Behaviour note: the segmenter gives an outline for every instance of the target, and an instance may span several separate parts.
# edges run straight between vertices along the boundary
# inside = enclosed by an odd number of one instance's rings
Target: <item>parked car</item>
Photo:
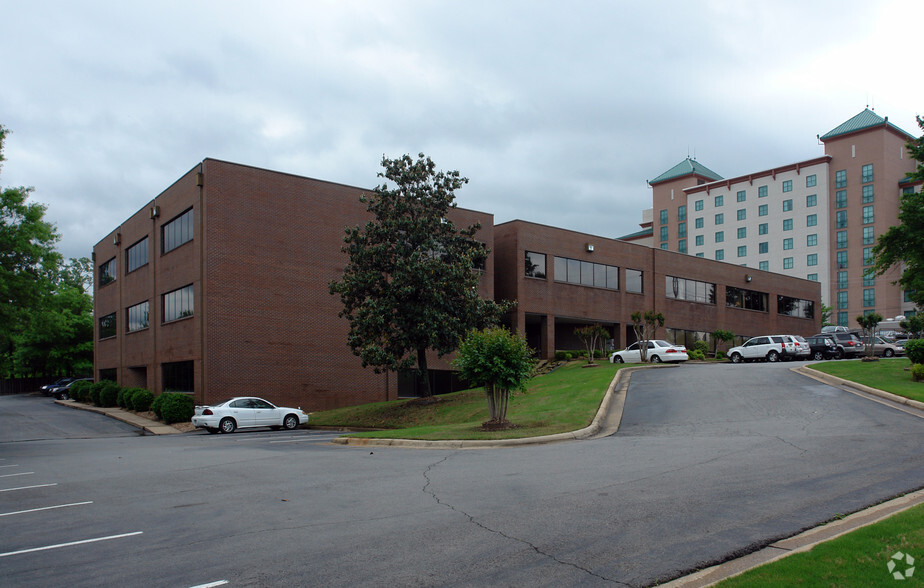
[[[837,344],[831,334],[821,334],[806,338],[810,348],[811,358],[818,361],[834,358],[838,356],[838,349]]]
[[[232,433],[238,428],[268,427],[274,429],[284,428],[290,430],[308,422],[310,416],[300,408],[278,407],[263,399],[255,397],[236,397],[208,406],[196,406],[192,422],[196,428],[204,428],[210,433]]]
[[[62,377],[52,383],[44,385],[39,388],[43,395],[50,396],[53,389],[59,387],[64,386],[75,379],[72,377]]]
[[[792,359],[801,360],[805,360],[810,359],[812,355],[810,345],[804,337],[797,335],[790,336],[793,340],[795,347],[795,357]]]
[[[647,348],[647,355],[648,361],[655,363],[668,362],[683,362],[689,359],[685,346],[679,345],[675,345],[663,340],[649,340]],[[638,342],[632,344],[624,350],[615,352],[609,358],[611,363],[640,363],[641,359],[640,355],[641,351]]]
[[[873,338],[873,353],[874,355],[888,358],[899,355],[904,355],[905,352],[904,347],[897,345],[879,336]]]
[[[822,327],[822,334],[829,334],[837,332],[848,332],[847,326],[835,325],[829,325]]]
[[[57,400],[66,400],[70,399],[70,389],[73,384],[79,381],[86,381],[93,382],[93,378],[79,378],[75,379],[71,378],[71,381],[62,386],[58,386],[50,390],[50,395],[54,397]]]
[[[855,334],[848,332],[839,332],[821,333],[822,335],[826,334],[832,337],[837,345],[837,359],[852,358],[860,357],[865,352],[865,346],[861,340]]]
[[[750,361],[766,360],[772,362],[776,362],[795,356],[795,344],[790,336],[782,335],[753,337],[740,346],[731,348],[728,352],[728,356],[734,364]]]

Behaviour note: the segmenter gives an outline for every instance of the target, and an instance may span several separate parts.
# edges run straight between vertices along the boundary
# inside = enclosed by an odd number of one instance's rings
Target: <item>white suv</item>
[[[786,335],[765,336],[753,337],[740,346],[728,350],[728,356],[734,364],[748,361],[766,360],[770,362],[775,362],[794,357],[796,353],[796,348],[792,338]]]

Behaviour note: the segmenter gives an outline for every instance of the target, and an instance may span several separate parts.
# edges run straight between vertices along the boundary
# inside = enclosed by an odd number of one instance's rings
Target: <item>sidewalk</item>
[[[140,416],[132,412],[126,411],[117,407],[102,408],[77,402],[73,400],[54,400],[56,404],[79,410],[83,410],[103,414],[109,417],[136,427],[150,434],[157,435],[182,434],[182,432],[169,425]]]

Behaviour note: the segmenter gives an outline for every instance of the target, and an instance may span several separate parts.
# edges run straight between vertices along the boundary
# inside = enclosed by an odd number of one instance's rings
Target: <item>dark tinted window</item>
[[[162,252],[166,253],[179,246],[193,239],[194,234],[193,227],[193,208],[186,211],[162,227]]]

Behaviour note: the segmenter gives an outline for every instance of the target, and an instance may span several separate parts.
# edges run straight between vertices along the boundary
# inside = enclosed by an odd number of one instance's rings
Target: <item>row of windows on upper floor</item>
[[[190,208],[162,226],[161,233],[162,254],[165,254],[192,240],[194,236],[193,209]],[[149,261],[149,240],[146,236],[126,249],[126,275],[146,265]],[[98,271],[98,285],[101,287],[115,281],[118,274],[117,261],[114,257],[99,265]]]
[[[863,226],[862,231],[862,245],[875,245],[875,226]],[[836,231],[836,249],[848,248],[847,230]],[[818,245],[818,233],[806,234],[806,247],[813,247]],[[794,238],[788,236],[782,240],[784,250],[794,249]],[[738,227],[737,232],[737,239],[747,239],[747,227]],[[694,235],[694,242],[696,246],[705,246],[705,235]],[[715,231],[714,236],[714,243],[724,242],[724,231]],[[766,235],[769,231],[769,226],[765,223],[759,226],[759,235]],[[762,242],[760,246],[760,253],[768,253],[768,242]],[[792,223],[784,224],[784,231],[792,231]]]
[[[848,251],[836,251],[836,264],[839,269],[844,269],[848,267]],[[863,249],[863,267],[870,267],[874,264],[873,247],[867,247]],[[782,260],[782,270],[794,269],[794,257],[784,257]],[[818,263],[818,254],[811,253],[806,255],[806,266],[816,266]],[[742,245],[737,247],[737,256],[739,259],[748,257],[748,245]],[[725,261],[725,249],[717,249],[714,253],[714,258],[719,261]],[[758,269],[770,271],[770,262],[767,260],[762,260],[758,262]],[[759,244],[759,253],[764,254],[768,253],[768,244],[764,242]],[[784,243],[784,249],[792,249],[792,243],[788,244]],[[699,252],[694,255],[701,258],[705,257],[704,252]],[[817,276],[807,278],[817,282]]]
[[[161,295],[161,316],[164,324],[192,316],[194,312],[194,288],[191,284],[181,288]],[[150,326],[150,301],[144,301],[125,308],[125,318],[126,332],[130,333],[146,329]],[[98,334],[100,340],[115,337],[117,333],[117,313],[113,312],[98,318],[99,325]]]

